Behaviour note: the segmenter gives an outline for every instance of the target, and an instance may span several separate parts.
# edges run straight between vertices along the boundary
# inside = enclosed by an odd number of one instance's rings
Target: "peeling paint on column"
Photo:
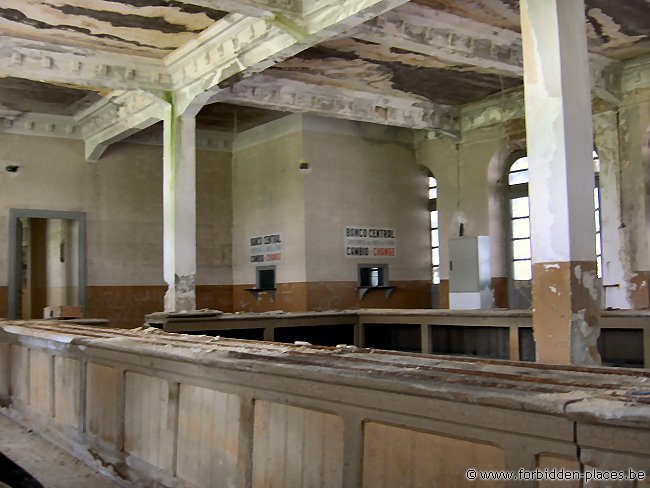
[[[544,303],[544,307],[535,310],[534,334],[539,361],[560,364],[594,365],[601,363],[597,347],[597,340],[599,335],[598,318],[600,313],[599,300],[599,288],[595,262],[555,262],[551,263],[534,263],[533,292],[535,303]]]
[[[195,274],[182,276],[175,275],[174,285],[168,289],[165,295],[165,311],[188,312],[196,309],[195,278]]]
[[[577,310],[571,314],[571,364],[597,365],[601,363],[600,357],[597,346],[597,341],[600,334],[598,323],[598,317],[600,312],[599,287],[597,279],[596,262],[570,263],[573,269],[570,282],[571,290],[571,310]]]

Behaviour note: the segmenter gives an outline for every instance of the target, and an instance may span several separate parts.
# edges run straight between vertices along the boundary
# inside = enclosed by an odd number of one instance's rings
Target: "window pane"
[[[526,238],[530,237],[530,218],[523,218],[521,219],[516,219],[512,220],[512,238]]]
[[[522,259],[530,259],[531,257],[530,239],[523,239],[521,240],[517,240],[513,241],[513,258],[517,260]]]
[[[435,266],[439,266],[440,262],[439,261],[439,248],[437,247],[432,249],[432,264]]]
[[[599,210],[596,210],[594,219],[595,221],[595,226],[596,232],[600,232],[600,214]]]
[[[524,260],[522,261],[514,261],[514,280],[532,280],[532,268],[530,260]]]
[[[595,151],[592,152],[594,164],[594,171],[595,173],[599,173],[600,171],[600,161],[597,153]]]
[[[529,217],[529,197],[521,197],[517,198],[511,200],[511,215],[513,218],[520,217]]]
[[[599,188],[594,188],[594,205],[595,209],[599,209],[600,198],[599,197]]]
[[[602,278],[602,258],[603,257],[599,256],[597,258],[597,274],[598,278]]]
[[[508,181],[510,185],[521,184],[527,184],[529,181],[528,169],[524,171],[517,172],[513,173],[510,173],[508,177],[509,181]]]
[[[433,177],[429,177],[429,188],[433,188],[437,187],[437,180]]]
[[[432,230],[431,233],[432,243],[432,247],[439,247],[439,241],[438,230]]]
[[[510,169],[511,172],[516,171],[527,169],[528,169],[528,162],[527,157],[522,157],[515,161],[512,165]]]
[[[439,284],[440,282],[440,277],[439,270],[436,266],[433,271],[433,283],[435,284]]]
[[[437,188],[430,188],[429,191],[429,199],[436,199],[437,197]]]
[[[602,255],[600,233],[596,234],[595,246],[596,248],[596,255],[598,256]]]
[[[431,227],[432,229],[436,229],[439,227],[438,222],[438,211],[433,211],[431,212],[430,213],[431,223]]]

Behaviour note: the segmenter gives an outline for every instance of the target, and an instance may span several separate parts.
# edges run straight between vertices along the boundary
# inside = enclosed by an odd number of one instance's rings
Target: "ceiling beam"
[[[277,15],[269,19],[261,19],[241,16],[234,14],[228,16],[167,57],[164,63],[169,67],[174,88],[174,112],[183,113],[191,106],[195,113],[217,92],[224,88],[223,83],[227,80],[237,80],[259,72],[312,46],[361,24],[387,11],[403,4],[408,0],[346,0],[333,5],[329,5],[297,20]]]
[[[458,134],[457,119],[458,111],[451,106],[433,104],[417,98],[400,97],[359,91],[332,86],[316,85],[285,78],[260,74],[240,82],[228,89],[221,92],[211,99],[211,103],[219,101],[282,111],[309,113],[328,117],[415,129],[438,130],[452,134]]]
[[[171,79],[165,66],[159,60],[136,56],[128,56],[82,48],[75,48],[36,41],[18,39],[6,36],[0,36],[0,77],[14,77],[46,82],[64,84],[99,90],[104,89],[137,89],[160,90],[171,89]]]
[[[370,21],[351,32],[351,36],[362,40],[433,57],[449,65],[462,65],[480,67],[489,72],[509,76],[523,76],[523,65],[520,34],[512,31],[492,26],[415,4],[409,4],[386,13]]]
[[[107,147],[164,119],[169,112],[171,106],[166,101],[142,90],[135,91],[117,91],[75,115],[74,119],[77,125],[82,128],[82,136],[84,141],[86,161],[97,162]]]

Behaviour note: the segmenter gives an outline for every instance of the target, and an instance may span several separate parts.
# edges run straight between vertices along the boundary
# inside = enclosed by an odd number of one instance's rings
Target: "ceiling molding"
[[[114,53],[82,48],[76,48],[30,40],[22,40],[0,35],[0,76],[21,78],[52,83],[58,83],[93,89],[145,89],[156,91],[172,89],[171,78],[160,60],[130,55],[119,55]]]
[[[400,8],[386,13],[355,29],[351,34],[355,38],[432,57],[453,66],[458,64],[479,67],[491,73],[521,77],[523,73],[523,63],[520,37],[518,33],[484,24],[454,15],[413,4],[408,4]]]
[[[74,120],[82,127],[82,136],[84,140],[86,161],[97,162],[105,150],[109,145],[151,126],[167,117],[171,109],[169,103],[149,93],[139,90],[137,91],[117,91],[74,116]]]
[[[299,81],[262,74],[242,81],[212,98],[211,102],[221,101],[243,105],[285,111],[309,113],[328,117],[416,129],[441,129],[451,132],[457,132],[457,118],[458,112],[455,108],[444,105],[436,105],[417,98],[403,98],[387,95],[381,95],[332,86],[314,85]]]
[[[174,99],[175,113],[183,113],[189,109],[194,115],[216,93],[225,87],[220,84],[229,79],[241,79],[255,74],[312,46],[361,24],[387,11],[403,4],[408,0],[350,0],[334,5],[329,5],[301,19],[291,28],[287,29],[287,23],[232,15],[222,19],[219,23],[229,23],[225,31],[216,25],[198,36],[191,44],[197,47],[179,48],[179,54],[172,53],[167,63],[173,73]]]

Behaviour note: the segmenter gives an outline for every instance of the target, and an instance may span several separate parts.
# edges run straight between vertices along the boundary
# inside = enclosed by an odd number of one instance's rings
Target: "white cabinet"
[[[450,287],[450,309],[477,309],[492,308],[493,298],[491,287],[490,256],[489,236],[469,236],[449,240],[449,251],[450,269],[449,273]]]

